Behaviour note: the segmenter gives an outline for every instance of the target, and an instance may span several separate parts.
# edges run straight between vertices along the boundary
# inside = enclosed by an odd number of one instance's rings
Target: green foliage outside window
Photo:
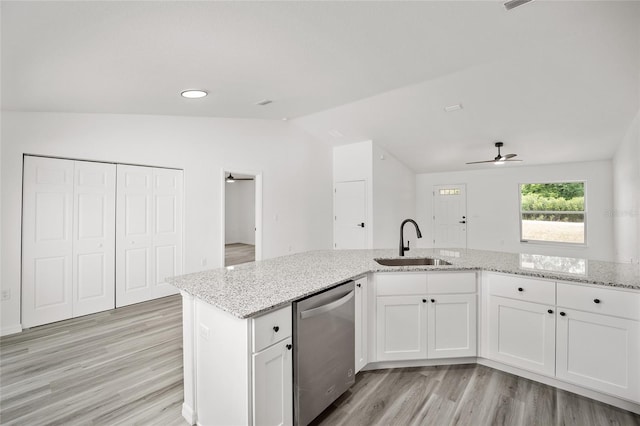
[[[523,212],[522,219],[529,220],[567,222],[584,222],[584,214],[573,214],[569,212],[584,212],[584,182],[571,182],[569,183],[525,184],[521,185],[521,211]],[[552,214],[547,212],[558,212],[558,214]],[[538,212],[536,213],[524,213],[526,212]]]

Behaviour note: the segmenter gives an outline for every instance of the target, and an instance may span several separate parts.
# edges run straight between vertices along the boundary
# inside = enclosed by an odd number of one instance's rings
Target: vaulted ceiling
[[[332,145],[372,139],[418,172],[464,169],[464,162],[494,157],[493,141],[505,141],[504,153],[515,152],[529,164],[609,159],[640,108],[640,1],[545,1],[539,0],[507,12],[499,1],[351,2],[96,2],[76,1],[46,2],[2,1],[2,106],[4,110],[174,115],[284,119]],[[203,88],[211,94],[202,100],[187,100],[178,95],[186,88]],[[462,110],[445,113],[445,106],[462,104]],[[264,107],[255,104],[262,99],[274,100]]]

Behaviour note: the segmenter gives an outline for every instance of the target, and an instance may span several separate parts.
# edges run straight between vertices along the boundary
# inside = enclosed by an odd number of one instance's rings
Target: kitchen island
[[[478,362],[594,398],[638,412],[640,375],[638,360],[632,360],[628,369],[611,371],[611,377],[594,377],[593,383],[606,382],[603,393],[591,383],[572,379],[570,370],[563,376],[555,367],[556,322],[559,332],[567,333],[568,319],[590,310],[592,306],[573,306],[571,300],[592,297],[593,291],[597,291],[596,314],[618,315],[617,311],[628,312],[622,325],[614,321],[610,330],[624,330],[624,335],[612,336],[612,344],[630,336],[631,342],[626,355],[637,356],[640,339],[640,266],[573,258],[474,250],[442,249],[413,249],[406,257],[430,257],[446,260],[451,266],[382,266],[373,259],[398,257],[395,250],[334,250],[313,251],[230,267],[200,272],[173,278],[172,282],[183,294],[183,322],[185,389],[184,417],[193,424],[264,424],[267,417],[288,423],[290,406],[290,358],[286,349],[291,347],[290,303],[352,279],[360,279],[366,288],[361,302],[368,311],[363,314],[364,338],[369,335],[367,368],[410,365],[435,365],[459,362]],[[397,277],[403,274],[416,281],[414,295],[427,294],[427,281],[449,273],[473,277],[473,290],[469,290],[473,306],[473,318],[469,318],[467,332],[473,335],[473,351],[455,359],[418,355],[386,356],[380,335],[376,344],[376,322],[389,321],[375,312],[389,296],[376,293],[376,277]],[[492,311],[496,303],[495,316],[504,311],[517,312],[523,320],[536,308],[546,315],[537,314],[545,328],[544,342],[553,342],[553,351],[547,348],[544,360],[521,364],[515,363],[523,354],[510,354],[494,345],[495,335],[510,331],[500,329]],[[273,403],[265,403],[255,396],[258,388],[268,395],[280,395],[284,409],[271,412]],[[260,383],[261,370],[278,364],[279,383]],[[428,300],[422,295],[413,309],[432,309],[431,304],[420,306],[419,302]],[[618,392],[618,383],[627,379],[631,384]],[[513,286],[514,295],[503,293]],[[279,332],[270,331],[277,321]],[[417,330],[427,336],[421,324]],[[278,388],[263,390],[271,384]],[[566,308],[576,308],[575,315]],[[393,322],[383,325],[393,329]],[[476,329],[479,337],[475,346]]]

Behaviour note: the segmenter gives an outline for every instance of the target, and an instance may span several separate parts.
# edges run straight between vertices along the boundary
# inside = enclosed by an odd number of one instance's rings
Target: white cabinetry
[[[489,308],[488,312],[489,358],[507,364],[541,374],[553,376],[555,371],[555,283],[546,281],[495,274],[487,274],[489,281]]]
[[[253,355],[253,410],[254,424],[269,426],[292,424],[292,402],[293,392],[292,385],[293,381],[292,374],[292,340],[291,336]]]
[[[476,272],[434,272],[432,273],[380,273],[376,275],[377,311],[377,361],[476,356],[477,349],[476,310]]]
[[[363,277],[355,280],[355,365],[356,373],[360,371],[368,362],[368,320],[368,292],[367,277]]]
[[[557,366],[556,376],[563,380],[631,400],[640,401],[640,294],[600,288],[558,283]]]

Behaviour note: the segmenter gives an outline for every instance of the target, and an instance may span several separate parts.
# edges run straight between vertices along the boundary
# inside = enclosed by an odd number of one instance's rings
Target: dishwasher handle
[[[303,311],[300,312],[300,318],[304,319],[312,317],[326,313],[344,304],[354,297],[354,293],[353,289],[350,292],[341,298],[321,306]]]

